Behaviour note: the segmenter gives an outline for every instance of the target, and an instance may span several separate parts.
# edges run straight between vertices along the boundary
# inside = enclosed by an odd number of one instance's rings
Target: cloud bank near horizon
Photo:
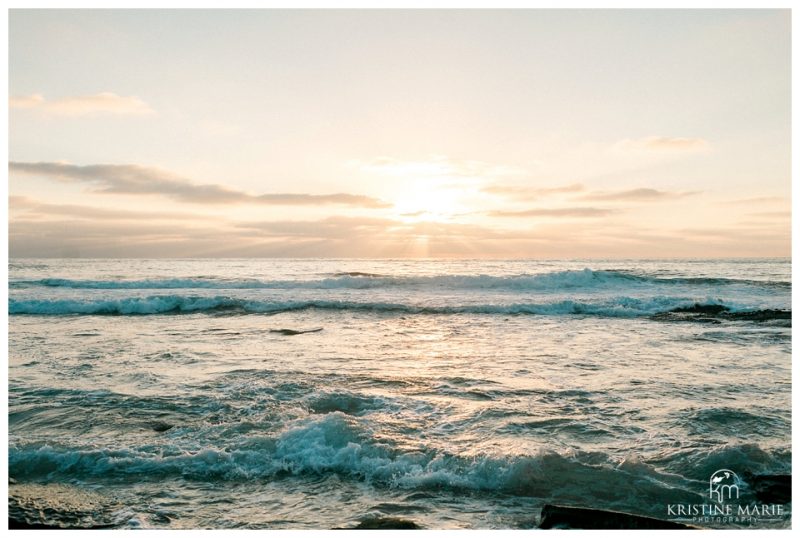
[[[233,204],[318,205],[335,204],[355,206],[365,208],[387,208],[393,205],[369,196],[345,193],[324,194],[276,193],[255,195],[219,184],[197,184],[170,172],[158,168],[127,164],[123,165],[102,164],[82,165],[54,162],[11,162],[9,164],[9,172],[39,176],[69,183],[85,183],[95,186],[94,192],[113,194],[157,195],[164,196],[177,201],[199,204]]]
[[[673,256],[735,256],[740,247],[767,257],[789,251],[790,237],[785,224],[789,214],[783,211],[753,213],[732,210],[730,200],[716,200],[717,210],[741,217],[728,228],[709,228],[688,221],[664,226],[650,216],[658,213],[670,217],[674,200],[694,204],[699,191],[665,190],[647,187],[618,190],[595,190],[583,183],[543,184],[535,181],[507,183],[484,177],[480,182],[467,182],[466,189],[479,194],[474,207],[453,205],[451,212],[442,214],[424,207],[425,203],[448,203],[447,198],[427,200],[424,191],[417,196],[423,208],[413,212],[372,197],[342,193],[324,195],[283,193],[253,194],[218,183],[199,184],[164,169],[131,164],[76,165],[62,162],[10,162],[10,173],[38,177],[67,184],[88,185],[100,203],[104,194],[128,195],[133,202],[141,195],[157,195],[169,201],[156,210],[132,204],[121,207],[39,200],[36,195],[10,195],[9,249],[13,257],[205,256],[258,257],[285,256],[402,257],[564,257],[578,249],[587,257],[637,257],[643,252]],[[259,209],[241,211],[242,204],[317,207],[305,219],[291,212],[270,220],[259,220]],[[447,183],[430,192],[464,194],[458,185]],[[375,210],[368,215],[342,214],[340,207]],[[752,199],[771,204],[782,198],[766,196]],[[392,171],[404,168],[403,160],[391,160]],[[208,209],[180,211],[184,203]],[[480,163],[483,170],[502,169],[499,165]],[[580,202],[608,202],[608,206],[584,205]],[[523,207],[530,200],[539,200],[539,207]],[[441,160],[457,166],[456,161]]]
[[[102,92],[95,94],[63,97],[49,100],[41,94],[35,94],[20,96],[10,96],[8,105],[13,109],[33,110],[56,116],[76,117],[106,114],[119,115],[154,115],[155,111],[146,103],[138,97],[132,96],[121,96],[111,92]]]
[[[69,214],[76,208],[68,206],[58,214],[51,212],[46,220],[23,214],[9,223],[10,258],[49,257],[363,257],[552,258],[569,257],[578,247],[584,258],[630,258],[645,250],[659,253],[661,257],[735,257],[743,246],[765,256],[788,251],[790,232],[783,226],[744,223],[728,228],[682,228],[669,231],[651,227],[631,228],[622,224],[588,227],[576,224],[552,224],[521,230],[457,223],[431,222],[405,222],[398,219],[336,216],[315,220],[287,220],[234,222],[223,220],[192,222],[187,220],[161,221],[124,214],[117,219],[105,214],[86,219]]]

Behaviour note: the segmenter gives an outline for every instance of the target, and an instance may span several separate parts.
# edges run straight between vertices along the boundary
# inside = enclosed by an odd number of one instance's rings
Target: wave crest
[[[190,452],[171,444],[120,449],[73,448],[46,446],[9,446],[9,473],[19,479],[108,477],[156,480],[174,476],[197,480],[239,480],[266,479],[287,475],[338,475],[384,487],[409,490],[441,489],[495,492],[545,498],[568,498],[578,491],[601,495],[613,505],[663,507],[664,502],[692,502],[701,499],[695,487],[721,466],[756,472],[783,470],[791,458],[791,454],[769,453],[753,445],[739,445],[712,449],[673,452],[666,461],[615,460],[609,453],[571,450],[561,453],[543,449],[525,454],[491,454],[461,455],[428,448],[399,450],[354,417],[338,412],[299,420],[276,437],[249,437],[232,442],[224,449],[210,447]]]
[[[595,301],[583,300],[566,300],[538,303],[436,305],[410,303],[368,302],[332,300],[309,300],[295,301],[253,300],[226,296],[159,295],[144,297],[89,299],[9,299],[9,315],[136,315],[214,313],[258,313],[269,314],[312,309],[346,311],[364,311],[409,314],[562,315],[578,315],[608,317],[641,317],[694,304],[694,299],[678,297],[657,297],[645,298],[617,297]]]
[[[666,278],[636,274],[632,272],[616,270],[594,270],[586,268],[582,270],[570,270],[547,273],[500,276],[484,275],[389,276],[355,271],[335,273],[331,278],[312,280],[282,280],[230,279],[199,277],[134,280],[82,280],[58,278],[12,281],[8,284],[13,288],[38,287],[49,287],[83,289],[370,289],[404,287],[426,287],[449,289],[537,290],[542,291],[583,288],[602,288],[638,285],[683,285],[708,286],[743,285],[766,287],[791,288],[791,282],[761,281],[721,278]]]

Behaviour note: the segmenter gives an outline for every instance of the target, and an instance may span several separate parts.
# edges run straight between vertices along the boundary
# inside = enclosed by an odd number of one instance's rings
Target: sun
[[[417,185],[409,187],[405,193],[395,198],[395,206],[393,212],[396,217],[406,222],[433,221],[443,222],[450,221],[465,209],[459,201],[459,194],[455,189],[436,186]]]

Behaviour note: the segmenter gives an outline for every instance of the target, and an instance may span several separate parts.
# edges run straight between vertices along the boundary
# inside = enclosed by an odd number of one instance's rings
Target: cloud
[[[772,219],[773,218],[790,218],[793,212],[790,211],[771,211],[767,212],[748,213],[747,216]]]
[[[743,242],[757,242],[762,241],[766,242],[783,241],[790,243],[790,230],[784,226],[774,226],[767,229],[760,227],[749,227],[745,226],[734,228],[690,228],[678,230],[678,233],[689,240],[705,240],[724,241],[734,244],[740,244]]]
[[[59,99],[49,100],[39,93],[25,96],[11,96],[8,103],[11,108],[37,110],[48,114],[73,117],[103,114],[128,115],[147,115],[155,113],[150,106],[136,96],[122,96],[109,92],[102,92],[97,94],[65,97]]]
[[[116,165],[102,164],[81,166],[66,163],[50,162],[29,163],[21,162],[9,162],[9,171],[26,174],[44,176],[68,183],[86,183],[96,186],[96,192],[104,193],[144,195],[148,194],[161,195],[183,202],[206,204],[228,204],[241,203],[283,205],[314,205],[339,204],[370,208],[380,208],[391,207],[390,204],[368,196],[342,193],[320,195],[287,193],[255,195],[216,184],[195,184],[170,172],[156,168],[136,165]]]
[[[228,223],[153,222],[149,220],[95,221],[82,219],[38,220],[11,219],[9,223],[9,249],[11,257],[348,257],[374,258],[378,257],[561,258],[574,256],[575,251],[588,258],[679,257],[733,257],[745,254],[757,256],[788,256],[791,250],[790,230],[787,226],[673,230],[656,231],[617,223],[594,222],[588,227],[585,222],[562,220],[538,223],[533,229],[508,230],[465,224],[434,222],[410,223],[391,219],[339,216],[319,220]]]
[[[208,228],[172,223],[156,223],[139,220],[120,221],[64,220],[28,220],[12,219],[9,223],[9,252],[12,257],[195,257],[236,255],[248,243],[240,238],[231,236],[229,229],[216,226]]]
[[[250,197],[253,201],[273,205],[313,205],[336,204],[356,206],[368,208],[385,208],[392,207],[392,204],[367,196],[343,193],[337,193],[333,194],[320,195],[304,194],[267,194]]]
[[[186,213],[139,211],[135,211],[120,209],[106,209],[89,206],[66,204],[51,204],[21,196],[9,196],[9,208],[11,212],[23,213],[26,218],[35,217],[69,216],[81,219],[104,220],[208,220],[209,216]]]
[[[497,217],[564,217],[591,218],[608,216],[616,211],[602,208],[584,207],[572,207],[570,208],[542,209],[537,209],[518,211],[492,211],[487,213],[488,216]]]
[[[346,239],[367,234],[374,234],[382,236],[407,239],[421,235],[465,235],[499,239],[509,237],[508,231],[494,230],[470,224],[428,221],[410,222],[386,218],[333,216],[321,220],[307,221],[288,220],[284,221],[263,221],[238,223],[236,227],[254,230],[261,234],[284,237],[291,236],[302,236],[314,238]]]
[[[402,225],[402,223],[391,219],[360,217],[333,216],[325,219],[313,221],[270,221],[248,222],[236,224],[238,228],[254,230],[260,235],[283,237],[307,237],[321,239],[345,239],[366,234],[381,234],[393,227]]]
[[[548,196],[560,194],[580,192],[586,189],[582,184],[575,183],[559,187],[537,188],[515,185],[493,184],[481,188],[481,192],[503,196],[520,200],[532,200]]]
[[[650,188],[638,188],[623,191],[605,192],[597,192],[582,196],[578,199],[584,200],[599,201],[652,201],[681,198],[694,195],[699,194],[699,191],[686,191],[676,192],[662,191]]]
[[[740,199],[729,200],[722,203],[730,205],[743,205],[766,204],[771,204],[782,203],[786,201],[783,197],[775,196],[765,196],[761,197],[755,197]]]
[[[237,223],[219,222],[211,226],[186,223],[159,223],[147,220],[97,221],[79,219],[63,220],[31,220],[12,218],[9,224],[9,246],[12,257],[201,257],[205,256],[256,257],[263,256],[334,257],[429,256],[434,255],[461,256],[513,255],[514,249],[501,246],[503,242],[527,238],[517,234],[491,230],[471,225],[426,222],[410,223],[389,219],[362,217],[335,216],[320,220],[294,221],[265,221]]]
[[[709,149],[709,143],[705,139],[699,138],[676,137],[652,136],[639,139],[627,139],[617,142],[614,146],[616,149],[625,150],[667,151],[670,152],[688,152],[701,151]]]

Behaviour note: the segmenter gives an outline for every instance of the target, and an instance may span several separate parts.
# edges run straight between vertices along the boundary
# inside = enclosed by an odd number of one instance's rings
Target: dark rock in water
[[[374,530],[387,529],[395,529],[399,530],[412,529],[420,529],[421,527],[411,520],[391,517],[377,517],[375,518],[368,518],[359,523],[354,529]]]
[[[380,401],[375,398],[364,397],[343,393],[330,393],[319,395],[311,399],[308,404],[308,407],[311,412],[318,414],[325,414],[333,412],[340,412],[349,415],[357,415],[366,410],[373,409],[380,405]]]
[[[282,329],[270,329],[270,332],[289,336],[302,334],[309,333],[319,332],[323,330],[323,328],[314,328],[316,329],[304,330]]]
[[[791,480],[791,475],[751,475],[745,475],[745,479],[750,486],[759,501],[765,504],[787,504],[791,502],[791,491],[792,487]]]
[[[782,320],[791,320],[791,310],[764,309],[764,310],[726,313],[725,318],[736,320],[757,321]]]
[[[62,527],[50,525],[36,524],[30,524],[23,521],[19,521],[9,517],[8,522],[8,529],[11,530],[62,530]]]
[[[672,310],[651,315],[650,319],[657,321],[683,321],[719,324],[723,321],[748,321],[761,322],[777,320],[787,320],[791,323],[791,310],[768,309],[751,311],[731,312],[729,308],[723,305],[695,303],[693,306],[676,308]]]
[[[11,530],[91,530],[112,529],[116,527],[116,525],[103,525],[81,526],[68,526],[64,527],[56,525],[39,524],[33,523],[33,524],[22,521],[18,521],[9,516],[8,523],[8,529]]]
[[[684,312],[678,312],[671,311],[667,312],[662,312],[653,315],[649,318],[655,321],[680,322],[687,322],[718,324],[722,323],[720,319]]]
[[[690,529],[695,528],[681,523],[619,512],[548,504],[543,507],[541,514],[541,521],[538,528],[545,529],[563,528],[576,529]]]
[[[8,516],[10,529],[93,529],[112,528],[120,525],[114,518],[114,512],[120,508],[115,502],[99,494],[69,485],[59,484],[11,484],[8,493]]]
[[[150,422],[148,426],[153,430],[157,432],[164,432],[173,429],[174,425],[159,421],[154,422]]]
[[[681,307],[670,310],[670,312],[703,314],[710,315],[717,315],[723,312],[729,311],[728,307],[722,305],[710,304],[704,304],[696,303],[690,307]]]

